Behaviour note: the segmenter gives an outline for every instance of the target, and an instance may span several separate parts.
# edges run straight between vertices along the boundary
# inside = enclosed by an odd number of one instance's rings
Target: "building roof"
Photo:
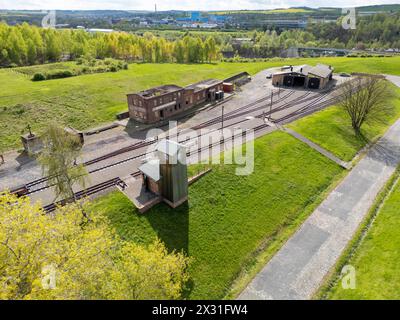
[[[307,76],[312,67],[306,64],[305,65],[295,66],[287,66],[283,67],[285,70],[279,72],[273,73],[279,75],[283,74],[287,74],[296,73],[302,75]],[[293,71],[292,69],[293,67]]]
[[[137,93],[139,95],[145,98],[150,98],[164,95],[165,94],[182,90],[183,88],[179,86],[170,84],[172,85],[165,85],[153,88]]]
[[[248,77],[251,75],[247,72],[242,72],[240,73],[235,75],[228,78],[223,81],[226,82],[234,82],[236,80],[240,79],[244,77]]]
[[[191,89],[195,91],[195,92],[203,90],[222,83],[222,81],[220,80],[213,79],[209,79],[207,80],[201,81],[197,83],[190,85],[184,88],[189,90]]]
[[[140,166],[138,169],[140,171],[147,176],[153,180],[157,182],[158,181],[161,179],[160,172],[160,160],[158,159],[152,159]]]
[[[293,70],[289,67],[285,67],[286,70],[279,72],[274,73],[274,75],[279,75],[296,73],[300,75],[307,76],[310,74],[323,78],[327,78],[333,71],[333,69],[329,66],[321,64],[317,64],[317,66],[312,67],[308,65],[304,64],[306,65],[294,66],[293,65]]]
[[[161,152],[170,156],[174,156],[178,154],[180,149],[185,148],[185,146],[176,142],[169,140],[164,139],[159,142],[158,143],[155,150]]]
[[[310,70],[309,71],[310,74],[318,76],[324,78],[329,77],[329,76],[333,71],[333,69],[329,66],[321,64],[318,64],[318,65],[314,67]]]

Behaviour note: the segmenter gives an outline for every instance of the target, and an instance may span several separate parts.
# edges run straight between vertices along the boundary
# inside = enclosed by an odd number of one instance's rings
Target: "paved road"
[[[400,120],[398,120],[358,164],[354,168],[344,180],[313,213],[272,259],[267,264],[240,295],[238,299],[310,299],[322,283],[323,279],[335,264],[372,205],[378,193],[394,172],[397,165],[400,161]],[[389,76],[389,80],[400,86],[400,77]]]

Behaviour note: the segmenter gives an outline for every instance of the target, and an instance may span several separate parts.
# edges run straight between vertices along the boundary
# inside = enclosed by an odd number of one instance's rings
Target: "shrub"
[[[74,75],[71,71],[67,70],[60,70],[62,71],[57,71],[50,73],[48,73],[46,78],[49,80],[50,79],[57,79],[66,78],[74,76]]]
[[[113,64],[113,59],[107,58],[104,60],[104,64],[106,65],[110,65]]]
[[[32,81],[42,81],[46,80],[45,74],[44,76],[42,73],[35,73],[32,79]]]

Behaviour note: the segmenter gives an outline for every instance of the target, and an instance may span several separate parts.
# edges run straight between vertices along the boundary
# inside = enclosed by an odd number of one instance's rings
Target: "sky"
[[[380,4],[387,4],[400,3],[400,0],[325,0],[232,0],[228,1],[206,0],[109,0],[0,0],[0,9],[17,9],[40,10],[60,9],[71,10],[91,10],[95,9],[100,10],[149,10],[153,11],[156,2],[158,11],[169,10],[225,10],[262,9],[285,8],[296,6],[321,7],[349,7]]]

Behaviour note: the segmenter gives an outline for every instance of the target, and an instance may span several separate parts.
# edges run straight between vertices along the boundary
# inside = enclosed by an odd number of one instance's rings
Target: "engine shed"
[[[280,72],[274,73],[272,77],[272,83],[274,86],[295,87],[313,89],[322,89],[326,88],[329,83],[333,78],[333,73],[334,69],[330,66],[319,64],[313,67],[308,65],[294,66],[283,67]]]

